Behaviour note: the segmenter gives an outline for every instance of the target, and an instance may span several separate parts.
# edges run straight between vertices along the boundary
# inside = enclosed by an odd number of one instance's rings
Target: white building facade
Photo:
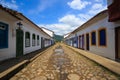
[[[43,27],[41,27],[43,31],[47,33],[51,38],[50,40],[46,40],[46,46],[53,45],[54,43],[54,32],[50,30]]]
[[[105,11],[103,11],[98,14],[91,19],[75,30],[71,33],[73,35],[69,35],[68,39],[69,38],[70,40],[70,36],[74,35],[73,34],[77,36],[76,42],[77,48],[83,49],[84,50],[89,51],[98,55],[99,55],[115,60],[119,60],[120,58],[120,20],[119,20],[115,22],[108,22],[108,13],[106,9]]]
[[[17,57],[21,56],[34,51],[50,46],[52,44],[50,44],[46,46],[46,42],[45,44],[46,38],[49,42],[52,38],[51,37],[35,24],[27,18],[22,14],[7,8],[3,7],[0,4],[0,61],[10,58]]]

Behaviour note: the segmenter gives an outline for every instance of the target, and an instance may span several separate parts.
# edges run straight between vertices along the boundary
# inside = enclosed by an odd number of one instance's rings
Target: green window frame
[[[25,32],[25,47],[30,47],[30,32]]]

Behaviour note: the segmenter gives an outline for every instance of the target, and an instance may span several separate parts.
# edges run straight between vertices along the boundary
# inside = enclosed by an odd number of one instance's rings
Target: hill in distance
[[[61,42],[63,40],[63,36],[54,34],[54,38],[55,42]]]

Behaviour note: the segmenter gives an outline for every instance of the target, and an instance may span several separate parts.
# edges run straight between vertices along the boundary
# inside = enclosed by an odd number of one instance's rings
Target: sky
[[[10,8],[14,10],[16,10],[24,15],[36,24],[41,27],[44,27],[51,30],[55,32],[55,34],[59,35],[63,35],[68,33],[79,27],[81,25],[87,21],[98,13],[106,9],[107,9],[107,0],[0,0],[0,4],[1,4],[6,7]]]

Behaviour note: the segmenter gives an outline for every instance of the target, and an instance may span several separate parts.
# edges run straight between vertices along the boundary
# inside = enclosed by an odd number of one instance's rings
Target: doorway
[[[16,32],[16,57],[22,56],[23,54],[23,31],[21,29],[17,29]]]
[[[116,59],[119,60],[120,60],[120,27],[117,27],[115,30],[115,34],[116,38],[115,36],[116,40],[115,38],[116,48],[115,46],[116,54]]]
[[[82,46],[81,41],[81,34],[79,37],[79,49],[81,49],[81,44]]]
[[[84,33],[82,36],[82,48],[84,51]]]
[[[86,34],[86,50],[89,50],[89,34]]]
[[[42,36],[41,39],[41,48],[44,48],[44,40]]]

